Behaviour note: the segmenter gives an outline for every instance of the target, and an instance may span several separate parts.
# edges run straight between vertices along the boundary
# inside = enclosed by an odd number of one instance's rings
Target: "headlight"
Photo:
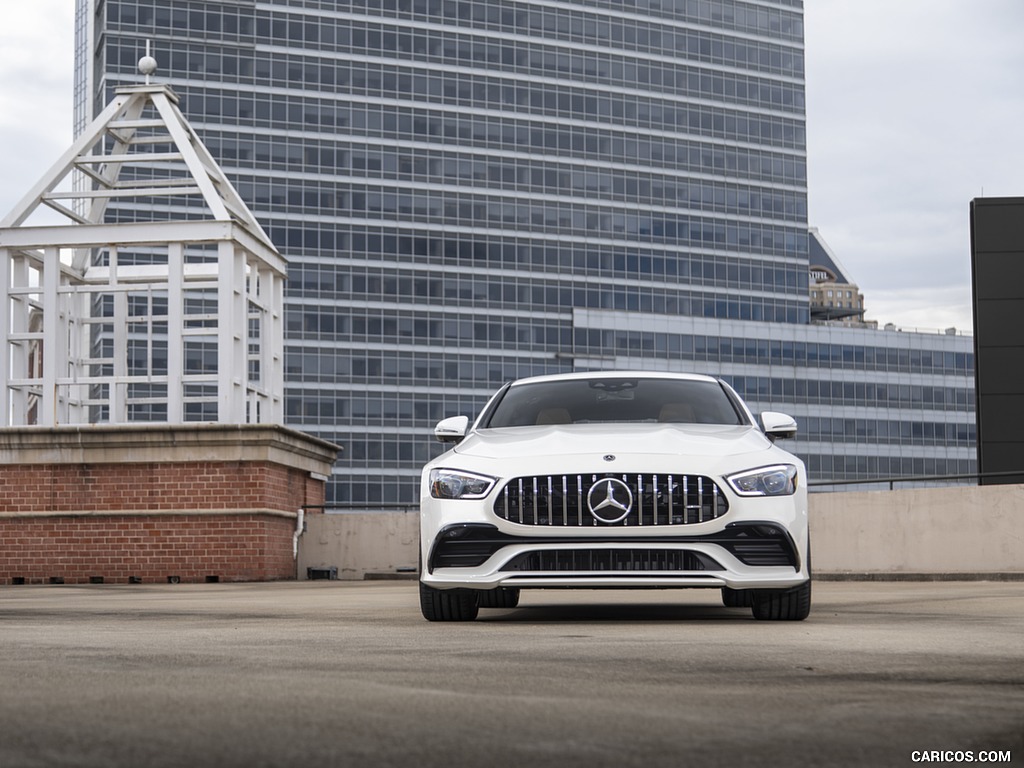
[[[796,492],[797,482],[797,468],[792,465],[776,465],[727,476],[727,480],[736,492],[742,496],[778,496],[791,495]]]
[[[480,499],[487,495],[494,483],[494,478],[456,470],[440,469],[430,470],[429,480],[431,497],[442,499]]]

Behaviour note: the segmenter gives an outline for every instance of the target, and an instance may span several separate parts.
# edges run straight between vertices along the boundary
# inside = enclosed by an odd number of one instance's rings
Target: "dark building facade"
[[[287,424],[343,445],[328,494],[337,503],[412,503],[418,495],[418,468],[436,449],[429,435],[436,420],[453,414],[476,414],[491,392],[510,378],[582,369],[638,367],[709,372],[728,378],[754,406],[790,411],[802,424],[796,447],[817,477],[829,479],[965,472],[974,469],[973,356],[969,339],[810,325],[802,1],[798,0],[618,0],[510,2],[494,0],[80,0],[78,114],[87,119],[117,85],[139,81],[136,63],[150,40],[161,78],[182,96],[182,109],[290,264],[286,330]],[[133,211],[112,204],[110,217],[130,221]]]
[[[1024,325],[1020,322],[1024,315],[1024,198],[980,198],[971,202],[972,275],[975,319],[975,342],[979,472],[992,475],[982,481],[987,484],[1024,483]]]

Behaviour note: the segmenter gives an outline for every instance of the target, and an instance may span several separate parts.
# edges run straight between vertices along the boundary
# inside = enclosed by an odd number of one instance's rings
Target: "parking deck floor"
[[[943,756],[1024,765],[1024,582],[815,582],[812,616],[802,623],[754,622],[747,610],[722,608],[716,591],[525,592],[518,609],[484,611],[474,624],[431,624],[419,615],[415,582],[313,582],[260,584],[31,586],[0,587],[0,767],[95,766],[120,768],[234,766],[391,766],[406,768],[585,766],[905,766]]]

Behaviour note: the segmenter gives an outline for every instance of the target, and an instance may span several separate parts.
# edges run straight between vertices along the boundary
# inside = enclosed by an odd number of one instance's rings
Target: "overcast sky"
[[[865,295],[869,319],[929,330],[971,327],[969,201],[979,196],[1024,196],[1024,2],[1020,0],[805,0],[808,139],[809,225],[817,227]],[[0,21],[0,215],[5,216],[69,145],[72,137],[73,0],[4,1]]]

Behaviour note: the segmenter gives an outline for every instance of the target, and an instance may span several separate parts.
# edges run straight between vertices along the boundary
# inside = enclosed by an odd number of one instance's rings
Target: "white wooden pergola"
[[[283,285],[286,263],[179,110],[177,97],[166,84],[118,88],[111,103],[0,224],[0,373],[0,426],[151,422],[283,423]],[[114,205],[120,210],[122,223],[106,223],[106,214]],[[49,218],[43,225],[33,223],[42,214]]]

